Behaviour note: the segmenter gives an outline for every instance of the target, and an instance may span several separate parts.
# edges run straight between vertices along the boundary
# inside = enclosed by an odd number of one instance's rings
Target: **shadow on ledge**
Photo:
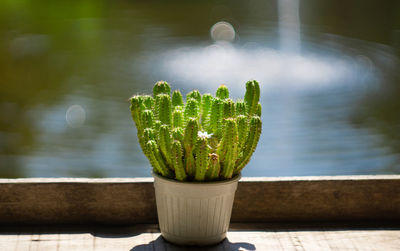
[[[160,251],[158,250],[164,251],[162,250],[183,251],[187,250],[194,251],[198,250],[207,251],[217,251],[221,250],[228,251],[251,250],[257,250],[253,244],[243,242],[237,243],[231,243],[227,238],[220,243],[216,245],[203,247],[189,246],[180,246],[172,244],[166,241],[160,236],[158,238],[151,242],[147,244],[138,245],[131,249],[131,251],[146,251],[155,250]]]

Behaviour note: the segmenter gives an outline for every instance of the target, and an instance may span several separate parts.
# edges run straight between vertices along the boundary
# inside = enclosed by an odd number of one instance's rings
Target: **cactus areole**
[[[174,90],[171,96],[171,86],[165,81],[158,81],[153,88],[153,97],[149,95],[135,95],[130,100],[130,110],[137,129],[138,140],[142,150],[153,168],[153,172],[164,177],[181,181],[190,181],[201,182],[227,180],[240,174],[241,170],[248,164],[257,145],[261,132],[261,120],[260,87],[257,81],[253,80],[246,83],[246,92],[243,99],[235,101],[229,98],[229,89],[223,84],[217,89],[215,97],[207,93],[202,95],[199,91],[195,90],[188,93],[185,102],[179,90]]]

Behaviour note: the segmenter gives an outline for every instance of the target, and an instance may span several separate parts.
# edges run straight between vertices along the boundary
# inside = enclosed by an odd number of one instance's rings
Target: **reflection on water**
[[[146,2],[120,1],[50,1],[6,1],[0,8],[0,171],[0,177],[121,177],[150,176],[149,165],[140,150],[126,100],[132,93],[151,93],[153,82],[163,78],[185,93],[196,87],[203,92],[214,92],[218,84],[225,83],[231,88],[233,97],[242,97],[244,89],[243,83],[250,78],[258,79],[262,85],[263,121],[263,133],[253,159],[243,173],[248,176],[322,175],[400,173],[400,103],[399,70],[400,20],[396,19],[400,7],[397,1],[389,1],[375,6],[375,1],[362,1],[366,9],[361,14],[357,6],[343,6],[335,1],[294,1],[274,1],[222,2],[217,5],[213,2],[155,1]],[[299,16],[290,13],[300,7]],[[349,15],[344,24],[342,20],[343,15]]]
[[[363,84],[372,77],[373,73],[369,68],[369,63],[356,56],[354,58],[339,52],[327,54],[322,51],[309,53],[305,52],[301,54],[283,52],[253,44],[247,44],[237,47],[223,43],[219,43],[208,46],[180,48],[156,55],[151,65],[157,65],[157,68],[170,78],[180,78],[186,82],[190,82],[198,84],[212,90],[216,83],[226,83],[230,85],[240,86],[240,92],[243,92],[243,83],[252,78],[262,81],[262,87],[271,90],[282,88],[292,91],[299,89],[313,89],[342,85],[346,86]],[[360,84],[360,74],[364,80]]]
[[[278,8],[279,26],[280,48],[283,51],[288,51],[294,53],[299,53],[301,49],[300,48],[300,44],[301,42],[300,33],[299,0],[278,0]]]

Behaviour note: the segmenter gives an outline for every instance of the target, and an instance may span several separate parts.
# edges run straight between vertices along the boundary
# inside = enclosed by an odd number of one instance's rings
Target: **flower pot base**
[[[171,234],[170,234],[163,232],[162,237],[167,241],[171,243],[179,245],[192,246],[206,246],[215,245],[223,241],[226,237],[226,233],[215,236],[203,237],[204,238],[194,237],[193,238],[187,237],[178,236]]]

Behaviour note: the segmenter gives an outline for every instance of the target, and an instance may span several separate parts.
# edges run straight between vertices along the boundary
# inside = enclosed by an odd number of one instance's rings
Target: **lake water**
[[[150,176],[150,166],[139,147],[127,100],[133,94],[150,94],[156,80],[167,80],[174,88],[186,93],[193,89],[214,93],[219,84],[225,83],[230,89],[232,97],[237,98],[244,96],[246,80],[257,79],[261,85],[263,130],[258,147],[250,163],[243,171],[243,176],[284,176],[374,174],[400,174],[400,1],[394,1],[305,1],[280,0],[276,1],[122,1],[95,0],[75,1],[4,1],[0,8],[0,177],[139,177]]]

